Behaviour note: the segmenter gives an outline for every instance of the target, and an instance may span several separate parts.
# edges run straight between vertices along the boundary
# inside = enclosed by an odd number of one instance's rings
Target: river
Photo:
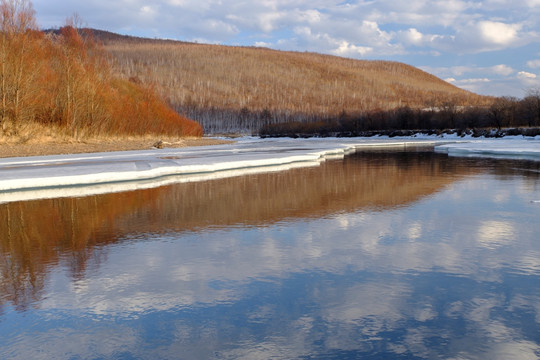
[[[132,191],[0,203],[0,359],[328,359],[538,359],[540,348],[540,202],[540,161],[450,157],[423,147],[415,149],[359,151],[342,159],[328,160],[313,166],[188,182],[178,182]]]

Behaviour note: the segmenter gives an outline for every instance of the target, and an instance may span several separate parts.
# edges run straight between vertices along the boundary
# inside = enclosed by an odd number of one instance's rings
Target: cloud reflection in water
[[[33,259],[22,270],[40,280],[36,283],[12,282],[4,275],[1,287],[7,291],[20,287],[33,294],[27,306],[15,291],[2,297],[4,312],[0,317],[2,354],[15,354],[12,358],[41,358],[67,358],[71,356],[119,358],[122,354],[140,358],[171,357],[225,358],[358,357],[480,358],[531,359],[539,354],[540,291],[538,287],[540,245],[537,241],[539,207],[529,203],[531,183],[540,181],[537,175],[505,174],[503,180],[488,166],[480,166],[472,160],[448,159],[440,155],[413,158],[383,158],[364,154],[347,160],[361,164],[329,163],[328,168],[299,170],[298,177],[284,181],[285,174],[267,174],[248,179],[224,180],[215,187],[190,184],[184,190],[168,188],[165,197],[153,190],[135,197],[123,197],[122,207],[89,217],[92,229],[73,223],[64,229],[78,229],[84,237],[73,238],[65,231],[53,242],[55,251]],[[5,264],[22,258],[24,251],[9,250],[5,241],[1,250],[13,258],[2,263],[3,274],[11,274]],[[220,212],[199,218],[218,198]],[[179,202],[188,191],[203,194],[197,205],[192,198]],[[292,190],[277,200],[273,195],[286,184]],[[269,205],[256,211],[251,199]],[[111,201],[108,197],[86,199],[97,203]],[[25,327],[22,317],[41,325]],[[340,186],[332,179],[355,179]],[[16,211],[10,203],[0,211]],[[10,245],[27,237],[12,237]],[[43,244],[53,241],[53,237],[44,237]],[[324,185],[314,179],[326,178]],[[52,200],[40,204],[55,205]]]

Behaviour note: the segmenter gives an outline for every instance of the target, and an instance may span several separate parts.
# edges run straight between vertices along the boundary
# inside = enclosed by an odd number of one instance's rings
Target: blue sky
[[[131,35],[234,45],[252,45],[284,50],[310,51],[360,59],[376,59],[400,61],[418,67],[467,90],[487,95],[524,97],[529,89],[540,89],[540,0],[487,0],[483,1],[439,0],[432,1],[420,0],[339,1],[325,0],[265,0],[259,1],[237,0],[93,0],[33,0],[40,28],[60,27],[67,17],[78,13],[86,26]]]

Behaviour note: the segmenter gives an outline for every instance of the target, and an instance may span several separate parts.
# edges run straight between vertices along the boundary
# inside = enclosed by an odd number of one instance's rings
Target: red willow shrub
[[[149,134],[179,136],[202,136],[202,129],[199,124],[180,115],[170,108],[152,87],[114,77],[105,51],[88,35],[82,36],[76,25],[76,20],[71,20],[57,32],[44,33],[38,30],[32,5],[29,0],[0,0],[0,134],[9,135],[8,128],[14,133],[23,125],[34,122],[55,126],[70,135],[77,137],[88,135],[144,135]]]

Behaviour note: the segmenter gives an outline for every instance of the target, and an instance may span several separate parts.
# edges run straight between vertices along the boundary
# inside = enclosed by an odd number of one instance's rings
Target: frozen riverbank
[[[463,142],[450,144],[446,144],[435,147],[435,151],[447,153],[451,156],[462,156],[483,157],[500,158],[523,159],[535,160],[540,161],[540,139],[535,138],[531,139],[492,139],[474,140],[467,142]]]
[[[481,140],[465,139],[436,139],[430,138],[376,139],[355,138],[351,139],[269,139],[265,140],[246,138],[232,144],[200,147],[68,155],[0,159],[0,203],[6,202],[53,197],[78,196],[153,187],[175,182],[196,181],[247,174],[256,172],[279,171],[300,166],[315,166],[329,157],[342,157],[358,148],[423,146],[435,146],[436,150],[456,156],[500,156],[540,160],[540,140],[536,138],[527,140],[518,138]]]

